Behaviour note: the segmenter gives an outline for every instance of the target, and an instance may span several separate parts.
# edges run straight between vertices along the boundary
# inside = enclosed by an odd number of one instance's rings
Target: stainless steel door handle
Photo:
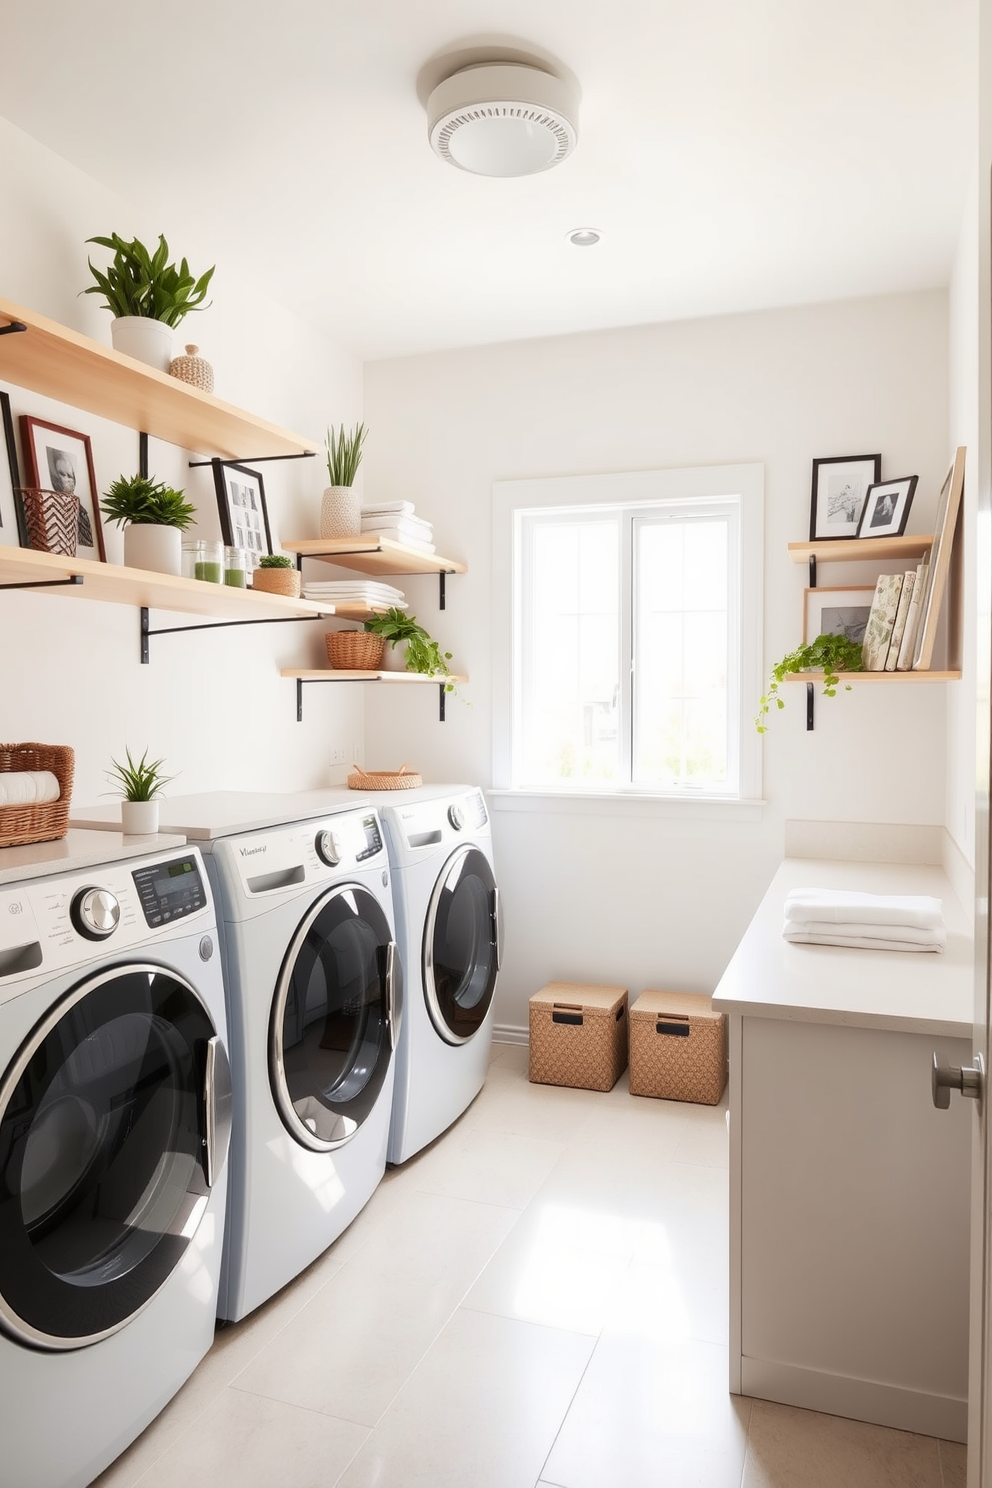
[[[204,1170],[208,1187],[214,1186],[226,1160],[232,1127],[232,1083],[229,1059],[221,1039],[215,1036],[206,1043],[203,1093],[204,1097]]]
[[[386,1019],[391,1052],[395,1051],[398,1039],[397,1016],[397,993],[396,982],[399,963],[397,947],[395,942],[390,942],[386,948],[385,990],[386,994]]]
[[[947,1109],[950,1104],[950,1092],[955,1089],[965,1096],[981,1101],[984,1093],[985,1068],[981,1054],[977,1055],[973,1066],[958,1067],[941,1065],[938,1060],[938,1056],[935,1051],[932,1058],[931,1081],[932,1102],[937,1109]]]

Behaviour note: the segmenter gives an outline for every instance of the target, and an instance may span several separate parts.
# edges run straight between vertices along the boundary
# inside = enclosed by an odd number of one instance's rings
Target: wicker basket
[[[63,556],[75,556],[77,552],[80,506],[79,498],[73,494],[40,488],[20,488],[19,493],[24,514],[29,548]]]
[[[422,776],[403,765],[398,772],[368,772],[355,765],[352,773],[348,774],[347,783],[350,789],[371,791],[384,790],[404,790],[418,787],[423,784]]]
[[[301,591],[301,574],[296,568],[257,567],[253,572],[251,579],[251,588],[258,592],[272,593],[299,599]]]
[[[42,804],[0,807],[0,848],[61,839],[67,834],[74,769],[74,750],[67,746],[55,746],[36,743],[0,744],[0,772],[49,771],[58,779],[60,790],[59,800]]]
[[[326,634],[325,638],[329,665],[333,669],[376,671],[381,663],[384,642],[382,637],[362,631],[341,631]]]

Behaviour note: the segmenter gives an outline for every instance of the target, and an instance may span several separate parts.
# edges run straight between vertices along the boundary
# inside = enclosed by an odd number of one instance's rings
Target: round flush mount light
[[[435,87],[427,102],[430,145],[441,158],[459,169],[484,176],[513,177],[541,172],[561,163],[574,149],[577,139],[578,98],[575,90],[562,79],[531,65],[488,63],[462,68]]]
[[[592,228],[578,228],[567,232],[566,237],[568,242],[578,247],[589,247],[599,243],[601,236],[600,230]]]

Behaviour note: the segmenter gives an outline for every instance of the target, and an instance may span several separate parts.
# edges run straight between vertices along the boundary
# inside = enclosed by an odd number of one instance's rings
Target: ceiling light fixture
[[[430,145],[441,158],[460,169],[485,176],[512,177],[536,173],[560,164],[573,150],[577,140],[578,97],[575,90],[562,79],[533,66],[501,63],[473,65],[459,70],[435,87],[427,102]]]
[[[600,241],[601,233],[593,228],[578,228],[566,233],[567,241],[578,247],[586,247],[595,245]]]

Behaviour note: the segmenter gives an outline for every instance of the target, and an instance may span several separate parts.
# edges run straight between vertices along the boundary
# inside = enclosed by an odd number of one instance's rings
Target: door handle
[[[204,1108],[204,1171],[207,1185],[212,1188],[217,1180],[227,1157],[232,1125],[232,1082],[230,1065],[227,1053],[219,1037],[213,1036],[206,1044],[203,1088]]]
[[[957,1067],[940,1064],[935,1051],[932,1058],[931,1079],[932,1104],[939,1109],[947,1109],[950,1104],[950,1094],[953,1089],[965,1096],[981,1101],[983,1097],[985,1072],[982,1055],[978,1054],[972,1066]]]
[[[396,942],[390,941],[386,948],[385,971],[384,980],[386,999],[386,1019],[391,1052],[395,1051],[398,1039],[398,1014],[397,1009],[398,993],[397,982],[400,966]]]
[[[500,892],[498,888],[494,888],[492,892],[491,905],[491,933],[495,956],[495,969],[497,973],[500,969],[502,958],[502,925]]]

